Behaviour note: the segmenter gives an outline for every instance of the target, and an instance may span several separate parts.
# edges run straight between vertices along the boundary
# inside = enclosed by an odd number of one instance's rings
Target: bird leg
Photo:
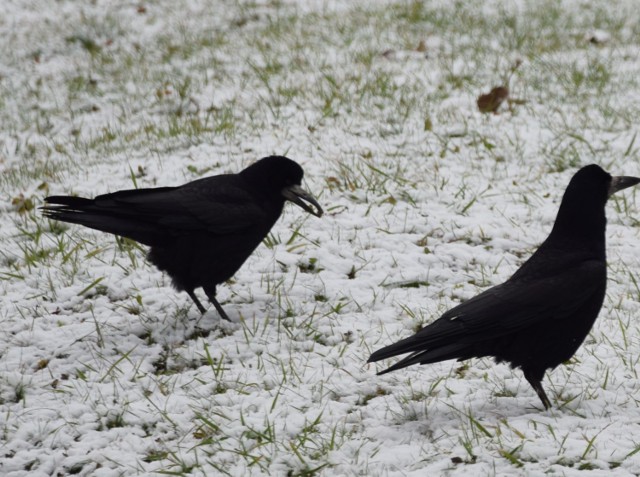
[[[223,320],[230,321],[230,319],[220,304],[215,297],[216,293],[216,289],[214,285],[211,289],[211,287],[203,286],[205,293],[210,301],[214,306]]]
[[[198,309],[201,313],[202,314],[206,313],[206,310],[196,296],[193,290],[189,290],[191,291],[187,291],[188,294]]]
[[[231,321],[230,319],[222,307],[219,303],[215,298],[216,297],[209,297],[210,300],[218,312],[222,319],[226,320],[227,321]]]
[[[541,383],[541,379],[536,378],[525,372],[525,377],[529,383],[536,392],[546,410],[550,409],[552,406],[551,402],[545,392],[543,388]]]

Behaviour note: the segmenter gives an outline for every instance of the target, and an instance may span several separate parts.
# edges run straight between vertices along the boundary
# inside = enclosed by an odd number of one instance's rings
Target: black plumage
[[[412,353],[379,375],[417,363],[424,364],[452,359],[463,360],[475,357],[494,357],[497,362],[508,362],[514,368],[521,368],[525,377],[537,393],[546,410],[552,405],[541,384],[545,372],[572,357],[589,332],[603,304],[606,286],[605,230],[606,226],[605,205],[611,194],[640,182],[640,177],[613,177],[596,165],[589,165],[581,169],[573,176],[565,192],[551,233],[534,254],[503,284],[496,286],[453,308],[412,336],[374,352],[367,361],[373,362],[405,353]]]
[[[180,186],[118,191],[91,199],[68,196],[48,196],[42,213],[48,218],[82,225],[135,240],[150,247],[148,258],[151,262],[170,276],[176,289],[187,292],[202,313],[206,311],[194,293],[195,288],[202,287],[210,300],[224,319],[228,317],[216,299],[216,286],[232,277],[268,233],[281,214],[285,201],[291,201],[319,218],[323,212],[317,201],[300,187],[304,170],[295,162],[283,156],[269,156],[258,161],[236,174],[224,174],[201,179]],[[313,204],[314,209],[303,201]]]

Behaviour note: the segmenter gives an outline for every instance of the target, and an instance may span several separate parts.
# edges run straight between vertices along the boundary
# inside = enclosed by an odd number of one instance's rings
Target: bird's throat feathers
[[[606,199],[595,197],[588,198],[582,197],[580,202],[573,197],[565,197],[559,209],[552,231],[546,241],[559,248],[576,249],[590,248],[598,255],[605,253],[605,236],[606,224],[605,207]]]

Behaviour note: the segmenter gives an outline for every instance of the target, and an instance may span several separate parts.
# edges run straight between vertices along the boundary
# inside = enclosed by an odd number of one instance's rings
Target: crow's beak
[[[637,184],[640,183],[640,178],[629,176],[613,176],[608,192],[608,197],[619,191]]]
[[[293,185],[284,188],[281,193],[288,200],[294,203],[309,213],[320,218],[324,212],[321,207],[312,195],[303,189],[298,185]],[[304,199],[316,208],[315,210],[303,201]]]

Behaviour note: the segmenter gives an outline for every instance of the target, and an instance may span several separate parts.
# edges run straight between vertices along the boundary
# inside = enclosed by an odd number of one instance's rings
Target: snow
[[[184,0],[146,3],[99,0],[92,2],[10,0],[0,21],[0,278],[0,473],[8,477],[63,475],[374,475],[627,476],[640,474],[637,362],[640,356],[638,253],[637,190],[625,190],[607,205],[609,277],[606,301],[592,332],[571,362],[547,374],[543,384],[555,407],[545,412],[521,372],[487,359],[416,366],[379,377],[375,373],[388,363],[366,365],[370,352],[410,334],[461,301],[507,279],[549,233],[566,184],[578,167],[595,162],[617,175],[639,175],[637,131],[640,61],[635,2],[620,0],[609,6],[574,0],[559,2],[439,2],[299,0],[246,2]],[[74,226],[57,229],[34,210],[48,194],[93,195],[127,188],[175,185],[204,176],[237,171],[272,152],[289,156],[305,167],[305,184],[327,211],[320,220],[289,204],[269,237],[217,296],[234,323],[221,323],[214,309],[200,317],[186,295],[172,289],[170,279],[144,260],[144,249],[118,243],[109,235]],[[509,76],[512,106],[488,115],[478,112],[475,99],[505,79],[515,62],[523,63]]]

